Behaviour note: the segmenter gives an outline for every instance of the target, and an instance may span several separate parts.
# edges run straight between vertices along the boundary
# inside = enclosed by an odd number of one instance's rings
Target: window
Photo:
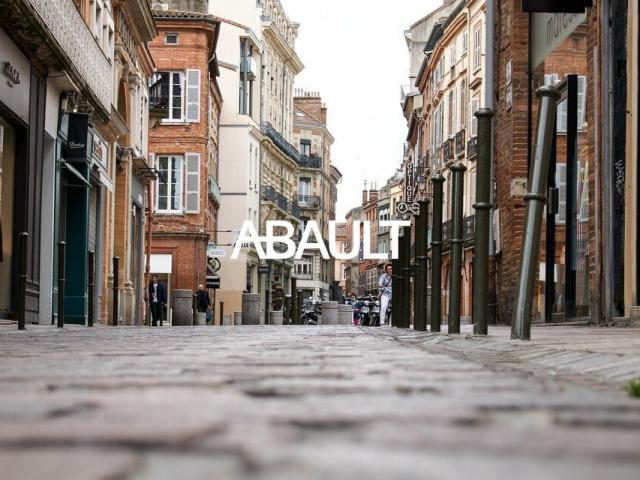
[[[256,65],[252,55],[252,48],[248,43],[248,39],[242,39],[240,46],[241,53],[240,64],[239,95],[239,114],[253,116],[253,104],[254,82],[256,75]]]
[[[304,139],[300,141],[300,151],[301,155],[306,156],[311,156],[311,142],[312,141]]]
[[[300,177],[299,182],[298,188],[298,192],[300,197],[306,197],[310,195],[311,195],[311,179],[307,177]]]
[[[157,156],[156,166],[162,179],[157,181],[156,203],[156,211],[160,213],[182,213],[182,168],[183,158],[180,156],[162,156]]]
[[[178,45],[178,34],[176,33],[165,33],[165,35],[164,40],[166,45]]]
[[[467,114],[466,109],[467,100],[466,99],[467,88],[466,84],[466,80],[463,79],[460,85],[459,96],[459,109],[460,109],[458,121],[458,128],[459,130],[465,127],[466,123]]]
[[[452,75],[455,75],[456,65],[457,61],[456,54],[456,45],[454,42],[450,49],[450,67]]]
[[[480,21],[479,23],[475,25],[473,37],[474,39],[473,66],[474,72],[481,68],[481,56],[482,46],[481,29],[482,25]]]
[[[452,89],[449,93],[448,101],[449,115],[449,122],[448,126],[449,132],[448,130],[449,137],[455,135],[456,117],[456,100],[455,94]]]
[[[470,137],[475,137],[477,134],[477,118],[474,113],[479,109],[480,101],[480,94],[475,94],[471,102],[470,114],[471,118]]]
[[[558,163],[556,166],[556,173],[555,178],[556,182],[556,186],[558,190],[558,212],[556,215],[556,224],[565,224],[566,218],[566,164],[562,163]]]
[[[579,131],[583,130],[585,123],[586,99],[586,76],[578,76],[578,102],[577,123],[577,127]],[[564,100],[557,105],[557,133],[567,133],[567,101]],[[558,74],[545,74],[544,79],[544,85],[554,85],[561,81]]]
[[[469,32],[465,31],[462,36],[462,55],[465,56],[468,50],[468,33]]]

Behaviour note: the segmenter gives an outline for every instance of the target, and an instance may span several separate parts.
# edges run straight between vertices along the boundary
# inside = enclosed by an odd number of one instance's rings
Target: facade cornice
[[[278,30],[273,21],[270,20],[263,23],[263,34],[268,41],[276,48],[286,63],[292,66],[294,75],[299,74],[304,69],[304,65],[294,49],[287,43]]]

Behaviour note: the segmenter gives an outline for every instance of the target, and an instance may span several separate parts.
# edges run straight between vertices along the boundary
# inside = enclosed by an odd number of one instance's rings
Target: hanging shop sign
[[[574,32],[578,26],[585,22],[587,18],[583,9],[583,13],[533,13],[531,16],[532,27],[531,28],[531,64],[534,69],[543,63],[548,54],[552,52]]]

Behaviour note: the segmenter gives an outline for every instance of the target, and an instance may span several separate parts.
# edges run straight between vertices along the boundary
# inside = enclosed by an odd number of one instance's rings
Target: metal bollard
[[[88,320],[87,327],[94,327],[94,314],[95,306],[94,304],[95,286],[94,278],[95,274],[95,251],[89,251],[88,254]]]
[[[547,197],[548,175],[557,105],[560,94],[557,89],[546,85],[537,90],[536,95],[539,99],[538,118],[536,129],[534,150],[530,168],[528,187],[528,192],[524,197],[526,208],[521,258],[518,280],[516,287],[515,302],[513,314],[511,339],[529,340],[531,327],[531,311],[541,232],[542,217]]]
[[[401,259],[402,263],[401,268],[402,275],[401,290],[402,300],[401,298],[402,306],[401,328],[409,328],[411,319],[411,297],[410,293],[411,285],[411,227],[404,227],[404,234],[401,238],[401,250],[402,254]]]
[[[291,320],[291,324],[296,325],[298,324],[299,318],[297,315],[297,307],[298,303],[297,298],[297,277],[290,277],[291,285],[291,315],[290,313]]]
[[[302,291],[298,291],[296,297],[297,302],[296,309],[296,313],[297,323],[298,325],[302,325],[302,316],[303,298]]]
[[[442,316],[441,312],[442,282],[441,272],[442,258],[442,243],[443,186],[445,179],[439,172],[431,180],[433,185],[432,230],[432,239],[431,243],[432,251],[432,260],[431,305],[430,332],[440,332]]]
[[[66,242],[63,241],[58,243],[58,309],[57,328],[64,328],[64,308],[65,296],[66,268],[65,264],[66,248]]]
[[[396,301],[397,305],[397,309],[396,311],[397,315],[393,322],[393,326],[399,328],[403,328],[404,322],[404,316],[405,314],[403,289],[404,283],[404,276],[403,272],[404,262],[404,242],[403,238],[405,229],[401,227],[399,235],[400,235],[398,246],[398,258],[396,271],[398,272],[396,277],[394,286],[397,291]]]
[[[21,330],[26,330],[26,295],[27,273],[27,247],[29,234],[26,232],[21,232],[19,236],[20,238],[19,244],[20,246],[20,257],[19,286],[17,311],[18,329]]]
[[[399,276],[400,268],[398,259],[392,259],[392,288],[391,311],[391,325],[398,328],[398,323],[400,316],[399,312],[400,310],[399,292],[400,288],[400,281]]]
[[[419,214],[416,218],[415,251],[415,260],[416,268],[414,288],[414,330],[419,331],[427,331],[427,325],[426,299],[427,293],[426,283],[427,275],[427,242],[428,216],[429,200],[419,200],[420,210]]]
[[[224,301],[220,301],[220,307],[219,322],[219,326],[224,326]],[[211,322],[214,323],[216,322]]]
[[[457,163],[450,168],[453,173],[453,185],[451,198],[452,204],[452,229],[450,253],[450,259],[449,290],[450,294],[449,301],[448,334],[455,334],[460,333],[460,301],[461,279],[463,237],[463,210],[464,180],[463,175],[467,168],[461,163]]]
[[[491,207],[490,198],[491,181],[490,176],[491,167],[492,119],[494,114],[491,109],[484,108],[474,113],[478,120],[478,148],[476,172],[476,202],[473,206],[475,210],[475,236],[473,279],[473,315],[474,333],[481,335],[488,335],[487,311],[488,307],[488,290],[489,278],[488,274],[489,260],[490,212]]]
[[[112,322],[112,326],[118,326],[119,310],[119,297],[118,293],[119,281],[119,257],[115,256],[117,257],[113,257],[113,301]]]

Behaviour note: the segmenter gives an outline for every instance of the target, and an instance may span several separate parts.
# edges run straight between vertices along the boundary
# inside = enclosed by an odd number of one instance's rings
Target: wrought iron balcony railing
[[[286,212],[288,211],[288,202],[285,196],[280,193],[276,193],[276,203],[280,209]]]
[[[300,155],[296,148],[288,142],[285,139],[269,122],[262,122],[262,133],[274,143],[283,153],[289,157],[299,165],[300,159]]]
[[[302,168],[313,169],[322,169],[323,165],[322,162],[322,158],[314,155],[300,155],[298,164]]]
[[[455,152],[456,156],[460,156],[460,155],[464,154],[466,141],[465,143],[465,129],[461,129],[456,135],[455,138]]]
[[[276,196],[275,188],[271,186],[263,186],[262,189],[262,193],[261,197],[263,201],[266,201],[275,202]]]
[[[477,155],[477,137],[473,136],[475,137],[470,138],[468,142],[467,143],[467,158],[470,159],[474,159]]]
[[[464,241],[470,241],[474,239],[475,233],[475,215],[471,215],[464,218]]]
[[[313,195],[298,195],[298,201],[299,205],[303,208],[320,208],[321,204],[321,200],[319,196]]]
[[[168,75],[161,75],[149,88],[149,105],[150,113],[164,117],[168,114],[169,104],[169,79]]]
[[[445,142],[443,147],[444,163],[454,159],[454,139],[452,138]]]

